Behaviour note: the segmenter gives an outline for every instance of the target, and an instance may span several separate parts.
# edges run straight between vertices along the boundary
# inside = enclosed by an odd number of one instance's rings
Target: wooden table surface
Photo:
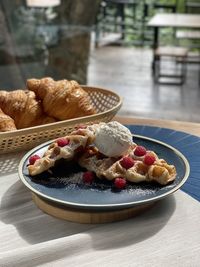
[[[158,119],[137,118],[131,117],[123,117],[117,116],[113,119],[116,120],[123,124],[128,124],[143,125],[158,126],[156,127],[168,128],[176,130],[185,132],[199,136],[200,136],[200,123],[195,123],[187,122],[177,121]]]
[[[148,26],[157,27],[179,27],[196,28],[200,28],[200,15],[188,14],[168,14],[162,13],[164,14],[157,14],[151,18],[149,22],[148,21]]]

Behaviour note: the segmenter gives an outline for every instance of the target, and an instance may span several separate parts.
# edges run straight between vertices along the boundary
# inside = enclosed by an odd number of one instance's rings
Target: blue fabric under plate
[[[199,201],[200,201],[200,138],[196,136],[180,131],[176,131],[172,129],[163,128],[151,126],[131,125],[126,125],[130,130],[133,134],[146,136],[152,138],[162,141],[174,147],[184,154],[188,161],[190,165],[190,176],[182,187],[181,189],[188,194]]]

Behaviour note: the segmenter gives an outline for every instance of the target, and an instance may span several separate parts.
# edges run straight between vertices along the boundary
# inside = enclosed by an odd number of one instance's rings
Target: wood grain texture
[[[179,131],[182,131],[199,136],[200,136],[200,123],[183,122],[181,121],[165,120],[153,119],[130,117],[117,116],[113,119],[116,120],[123,124],[145,125],[149,125],[158,127],[169,128]]]
[[[73,222],[82,223],[89,223],[95,224],[102,223],[106,223],[124,220],[135,216],[142,213],[152,207],[153,207],[154,203],[147,204],[143,205],[140,205],[133,207],[125,209],[113,211],[93,211],[77,209],[73,209],[68,207],[56,206],[42,198],[33,193],[32,194],[32,198],[36,205],[44,212],[48,214],[57,218],[62,219]]]

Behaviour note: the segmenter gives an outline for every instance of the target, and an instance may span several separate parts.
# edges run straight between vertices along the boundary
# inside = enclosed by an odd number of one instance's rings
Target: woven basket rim
[[[94,90],[109,94],[114,96],[118,98],[118,104],[113,107],[112,108],[102,112],[95,114],[87,116],[80,117],[66,120],[59,121],[52,123],[45,124],[21,129],[18,129],[14,131],[0,132],[0,138],[11,138],[14,136],[24,135],[32,132],[32,133],[40,131],[45,131],[49,129],[49,128],[54,129],[60,127],[68,126],[86,122],[93,121],[98,118],[101,117],[106,114],[111,113],[116,110],[119,110],[122,104],[122,97],[121,97],[116,93],[112,90],[98,87],[95,86],[81,85],[84,89],[89,90]]]

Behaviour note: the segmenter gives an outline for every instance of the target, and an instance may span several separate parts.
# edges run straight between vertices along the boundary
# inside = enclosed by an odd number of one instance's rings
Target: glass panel
[[[18,88],[24,88],[26,79],[32,77],[40,78],[46,76],[51,76],[55,79],[74,79],[82,84],[86,83],[88,60],[90,49],[90,35],[94,24],[99,1],[89,0],[62,0],[17,0],[13,1],[1,0],[0,5],[0,88],[12,90]]]

